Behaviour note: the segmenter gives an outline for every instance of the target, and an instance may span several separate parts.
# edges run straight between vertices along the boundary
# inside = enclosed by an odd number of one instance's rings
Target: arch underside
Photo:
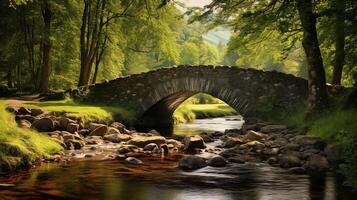
[[[172,116],[178,106],[190,97],[200,92],[209,94],[224,101],[229,105],[243,115],[248,109],[248,101],[238,94],[237,90],[230,88],[224,87],[218,82],[214,82],[210,80],[199,78],[200,79],[187,78],[183,79],[177,79],[158,86],[152,91],[148,95],[143,104],[143,110],[145,111],[142,116],[138,121],[137,126],[138,130],[147,131],[154,129],[165,135],[172,133],[174,123]]]

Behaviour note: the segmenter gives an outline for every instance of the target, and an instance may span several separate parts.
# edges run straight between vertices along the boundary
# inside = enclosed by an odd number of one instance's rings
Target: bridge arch
[[[164,68],[149,72],[116,79],[111,81],[90,86],[88,94],[86,96],[86,100],[92,102],[105,103],[111,105],[127,103],[135,104],[141,112],[138,113],[136,126],[140,129],[161,129],[172,125],[172,114],[179,105],[188,98],[199,92],[207,93],[224,101],[233,108],[243,115],[251,115],[267,104],[274,108],[286,108],[302,102],[307,98],[307,80],[293,76],[273,71],[265,71],[235,67],[223,66],[178,66],[180,67]]]

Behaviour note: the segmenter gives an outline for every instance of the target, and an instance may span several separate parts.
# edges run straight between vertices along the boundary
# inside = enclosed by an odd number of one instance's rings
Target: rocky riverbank
[[[65,162],[80,159],[109,160],[115,159],[130,165],[139,165],[148,160],[142,157],[170,157],[181,158],[177,166],[184,170],[192,170],[204,167],[208,165],[214,167],[223,167],[230,163],[261,162],[265,162],[278,167],[286,168],[295,173],[321,174],[328,171],[337,158],[336,154],[331,146],[327,145],[318,138],[299,134],[297,131],[291,130],[284,125],[271,124],[254,119],[247,119],[241,129],[227,130],[223,132],[204,133],[193,136],[180,136],[164,137],[154,130],[147,133],[140,133],[134,130],[130,130],[118,121],[110,124],[102,124],[91,122],[84,124],[81,119],[67,117],[63,114],[49,113],[39,109],[23,107],[8,107],[7,110],[15,115],[15,119],[21,128],[31,128],[47,135],[60,144],[65,150],[46,160],[51,161]]]

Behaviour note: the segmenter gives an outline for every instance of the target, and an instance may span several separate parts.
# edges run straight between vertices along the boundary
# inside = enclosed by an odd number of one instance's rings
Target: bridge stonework
[[[156,129],[165,132],[172,128],[172,114],[179,105],[188,98],[197,93],[201,92],[209,94],[222,100],[243,115],[252,115],[260,109],[267,107],[271,109],[285,109],[304,102],[307,97],[307,80],[283,73],[272,71],[265,71],[235,67],[225,66],[188,66],[187,65],[170,68],[164,68],[140,74],[133,75],[90,86],[85,99],[89,102],[98,103],[104,103],[108,105],[114,105],[130,103],[136,105],[139,111],[138,114],[137,127],[140,129]]]

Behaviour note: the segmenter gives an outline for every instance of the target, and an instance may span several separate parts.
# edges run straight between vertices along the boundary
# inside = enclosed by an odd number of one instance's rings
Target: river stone
[[[128,135],[124,134],[108,134],[106,135],[105,135],[103,139],[106,140],[110,141],[114,143],[119,143],[123,141],[127,141],[131,139],[132,138]]]
[[[41,109],[37,108],[32,108],[30,109],[31,115],[36,116],[38,116],[44,113],[45,112]]]
[[[158,145],[165,143],[165,137],[161,136],[146,136],[136,135],[138,136],[134,136],[128,143],[132,145],[135,145],[139,147],[145,147],[147,144],[154,143]]]
[[[217,155],[215,156],[214,156],[208,160],[208,165],[214,167],[222,167],[226,166],[227,162],[227,161],[224,157]]]
[[[300,149],[300,145],[295,143],[290,143],[286,144],[284,147],[283,145],[283,150],[286,151],[298,151]]]
[[[129,153],[132,152],[137,152],[139,150],[137,146],[133,145],[122,145],[118,148],[117,152],[118,150],[118,153],[123,154]]]
[[[254,130],[249,130],[245,136],[246,139],[252,141],[257,140],[259,140],[263,139],[265,135],[259,132],[253,131]]]
[[[242,149],[249,148],[259,149],[263,149],[265,146],[264,144],[258,141],[251,141],[246,143],[242,145],[240,145],[241,150]]]
[[[85,128],[91,131],[91,132],[100,127],[105,126],[107,125],[95,123],[89,123],[87,124],[86,124]]]
[[[341,147],[340,147],[335,143],[331,143],[333,144],[328,144],[325,149],[324,152],[329,163],[330,164],[333,166],[337,166],[338,164],[341,160],[342,156],[340,151]]]
[[[66,117],[62,116],[58,121],[58,123],[61,129],[63,130],[67,130],[67,127],[69,123],[74,123],[74,121]]]
[[[152,151],[153,154],[162,154],[163,150],[163,149],[159,147],[155,147]]]
[[[239,155],[235,155],[237,156],[229,157],[228,160],[229,162],[236,163],[245,163],[245,160],[241,158],[243,157]]]
[[[54,130],[54,125],[55,127],[54,121],[50,118],[46,117],[44,118],[40,118],[42,119],[35,120],[31,126],[31,128],[32,128],[40,132],[50,132]]]
[[[109,126],[115,128],[121,132],[119,133],[125,133],[125,129],[124,131],[125,127],[126,129],[125,125],[121,124],[123,123],[118,122],[114,122]]]
[[[245,133],[250,130],[256,131],[260,131],[260,128],[255,124],[243,124],[241,130],[242,128],[242,132]]]
[[[287,129],[287,126],[285,125],[268,125],[263,127],[259,130],[264,133],[269,133],[282,131]]]
[[[70,139],[66,141],[65,142],[65,143],[67,147],[68,150],[75,150],[80,149],[85,145],[83,141],[79,140]]]
[[[228,137],[224,142],[222,145],[223,148],[230,148],[243,143],[243,140],[239,138],[236,138]]]
[[[315,154],[313,154],[303,166],[309,174],[317,174],[322,173],[328,170],[329,166],[328,160],[323,156]]]
[[[66,130],[71,133],[76,133],[74,132],[78,131],[79,127],[79,125],[75,123],[69,122],[71,123],[68,123]]]
[[[208,135],[204,134],[199,136],[203,138],[201,139],[203,139],[205,143],[209,143],[214,141],[214,139]]]
[[[194,136],[186,136],[183,141],[184,145],[184,151],[187,152],[195,152],[195,149],[202,149],[206,148],[206,146],[201,136],[196,135]]]
[[[37,120],[39,119],[31,115],[16,115],[15,118],[15,120],[24,120],[22,119],[29,121],[31,123],[32,123],[36,120]]]
[[[112,127],[108,127],[108,133],[106,134],[120,134],[121,132],[116,128]]]
[[[158,145],[154,143],[150,143],[148,144],[144,147],[145,152],[146,151],[151,151],[155,148],[159,146]]]
[[[174,139],[167,139],[165,143],[175,145],[173,146],[178,146],[183,144],[181,142]]]
[[[91,144],[91,145],[95,144],[99,144],[103,142],[102,137],[100,136],[89,136],[87,137],[83,140],[87,143],[85,144]]]
[[[148,133],[153,136],[160,136],[160,133],[154,129],[152,131],[151,129]]]
[[[169,148],[167,144],[161,144],[160,147],[165,155],[167,155],[169,152]]]
[[[320,138],[311,136],[304,136],[301,135],[294,137],[292,140],[296,142],[304,149],[314,148],[322,150],[324,150],[325,144]]]
[[[102,137],[106,135],[108,131],[108,127],[105,125],[103,125],[98,127],[92,131],[91,132],[89,135],[90,136],[102,136]]]
[[[139,165],[143,163],[142,161],[134,157],[127,157],[125,160],[125,162],[126,164]]]
[[[31,127],[31,123],[27,120],[23,119],[21,120],[20,120],[17,122],[19,127],[22,128],[30,128]]]
[[[25,115],[31,115],[31,111],[27,108],[25,107],[20,107],[18,110],[18,114]]]
[[[79,135],[86,136],[90,134],[90,130],[86,129],[80,129],[82,130],[78,130],[77,132]]]
[[[291,154],[286,154],[288,155],[282,155],[279,159],[279,164],[282,168],[286,168],[299,167],[303,164],[299,157],[296,156]]]
[[[289,170],[291,173],[298,174],[305,174],[306,172],[305,168],[301,167],[292,167],[294,168],[290,168]]]
[[[207,166],[205,159],[201,157],[193,155],[185,155],[184,157],[180,159],[178,166],[180,168],[186,170],[193,170],[205,167],[206,166]]]

